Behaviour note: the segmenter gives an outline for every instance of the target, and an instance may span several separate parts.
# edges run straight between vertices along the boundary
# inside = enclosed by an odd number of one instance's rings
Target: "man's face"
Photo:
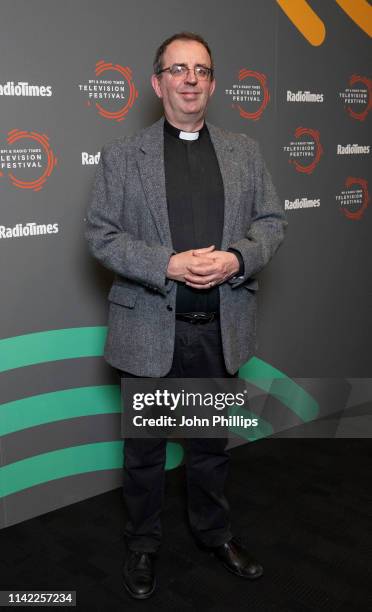
[[[164,53],[162,64],[164,68],[177,64],[184,64],[191,68],[188,73],[178,78],[174,77],[168,72],[164,72],[158,77],[152,75],[152,85],[158,97],[162,99],[166,117],[173,125],[188,123],[199,120],[204,117],[209,98],[213,94],[215,87],[215,80],[203,80],[196,78],[193,69],[197,65],[211,67],[211,62],[208,52],[202,44],[196,41],[177,40],[168,45]]]

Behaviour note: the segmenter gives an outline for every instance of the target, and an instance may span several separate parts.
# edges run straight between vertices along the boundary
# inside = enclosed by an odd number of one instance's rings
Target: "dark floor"
[[[256,582],[245,581],[225,571],[215,559],[197,548],[190,535],[186,521],[183,467],[167,473],[166,504],[163,517],[164,541],[157,564],[158,586],[156,594],[147,601],[133,601],[122,586],[123,527],[124,521],[121,492],[116,490],[0,531],[0,567],[1,589],[36,590],[77,590],[78,610],[192,610],[287,612],[368,612],[372,610],[372,443],[368,440],[267,439],[233,449],[228,492],[236,532],[264,566],[265,575]]]

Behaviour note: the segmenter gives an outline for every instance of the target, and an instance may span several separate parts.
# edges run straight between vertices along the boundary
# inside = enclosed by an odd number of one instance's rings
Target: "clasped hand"
[[[176,254],[171,257],[168,266],[167,273],[167,277],[171,279],[183,282],[187,285],[197,289],[207,289],[216,285],[224,282],[236,274],[239,269],[239,263],[238,259],[234,253],[227,251],[222,251],[216,250],[214,245],[199,249],[193,249]]]

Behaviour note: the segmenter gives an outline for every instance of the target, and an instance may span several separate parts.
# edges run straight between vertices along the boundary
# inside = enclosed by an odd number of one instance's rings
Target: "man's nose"
[[[197,79],[195,75],[195,73],[193,69],[189,69],[185,79],[185,83],[189,84],[194,85],[197,83]]]

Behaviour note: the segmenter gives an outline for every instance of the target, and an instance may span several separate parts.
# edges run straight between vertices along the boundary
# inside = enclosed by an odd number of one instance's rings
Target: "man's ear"
[[[216,81],[214,78],[212,82],[211,80],[210,89],[210,96],[212,96],[215,90],[216,85]]]
[[[158,75],[153,74],[151,77],[151,83],[156,95],[160,98],[164,97],[162,95],[159,79],[157,76]]]

